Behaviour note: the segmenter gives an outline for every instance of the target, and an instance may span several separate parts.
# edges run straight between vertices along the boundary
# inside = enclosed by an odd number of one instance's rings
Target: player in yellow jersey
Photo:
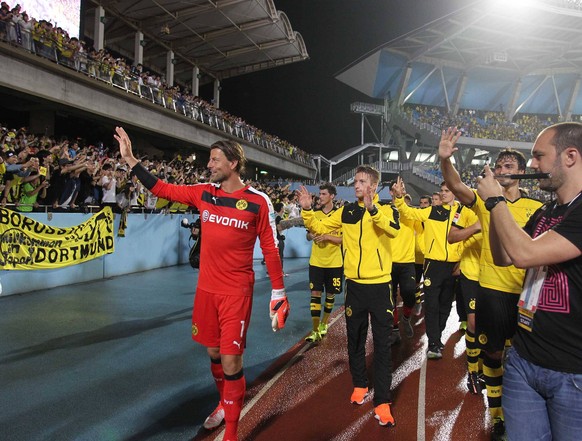
[[[395,298],[398,292],[403,302],[401,321],[406,337],[412,338],[414,334],[414,329],[412,323],[412,311],[415,304],[415,293],[416,289],[415,270],[415,221],[407,218],[402,218],[400,224],[400,233],[396,237],[392,239],[392,291]],[[393,337],[393,342],[401,341],[398,327],[399,315],[397,308],[395,306]],[[404,198],[406,204],[410,206],[411,200],[410,196],[406,194]],[[390,194],[394,200],[394,194],[392,188],[396,183],[395,181],[390,184]]]
[[[441,340],[452,305],[454,297],[454,286],[455,280],[453,274],[460,259],[460,244],[448,244],[447,237],[452,221],[459,204],[454,200],[454,196],[443,181],[440,194],[442,204],[420,209],[407,206],[403,198],[405,191],[404,183],[399,176],[397,183],[393,186],[394,204],[400,213],[402,219],[407,219],[424,222],[425,252],[424,277],[425,311],[426,332],[428,340],[427,358],[435,360],[442,358],[442,352],[444,345]]]
[[[466,350],[468,367],[467,387],[470,393],[478,394],[482,391],[479,379],[479,358],[480,350],[475,338],[475,320],[476,298],[479,287],[480,258],[482,241],[481,225],[475,213],[465,206],[460,206],[453,220],[453,224],[448,236],[448,242],[453,243],[462,241],[464,247],[461,255],[459,283],[461,298],[467,319],[467,327],[465,331]]]
[[[343,260],[341,249],[342,240],[341,228],[328,233],[320,234],[307,230],[307,239],[313,242],[309,265],[309,282],[311,293],[310,308],[313,328],[311,333],[304,339],[309,342],[317,342],[327,334],[328,320],[334,305],[335,295],[342,292]],[[323,219],[332,215],[336,210],[334,203],[337,192],[335,187],[330,182],[319,186],[319,200],[318,207],[314,211],[315,218]],[[323,307],[323,316],[321,316],[322,302],[322,294],[325,288],[325,301]]]
[[[395,421],[391,411],[392,358],[391,354],[390,337],[392,327],[394,306],[391,290],[391,276],[392,264],[391,239],[399,234],[400,227],[398,211],[390,206],[381,204],[377,192],[381,172],[368,165],[359,165],[354,176],[354,188],[357,201],[344,205],[330,216],[320,220],[316,219],[312,207],[312,197],[304,186],[297,189],[298,199],[302,209],[301,214],[307,228],[318,234],[331,232],[341,228],[343,238],[344,272],[346,280],[345,313],[349,366],[354,389],[350,399],[351,403],[362,405],[369,392],[366,362],[366,337],[371,324],[373,336],[374,394],[374,416],[382,426],[393,426]]]
[[[495,198],[485,201],[478,196],[476,192],[462,182],[459,174],[452,163],[451,158],[458,149],[455,145],[462,133],[453,127],[442,131],[441,140],[439,144],[439,156],[441,163],[441,168],[445,181],[461,203],[471,207],[477,215],[481,224],[483,240],[480,262],[479,284],[480,288],[477,295],[476,326],[476,335],[483,354],[483,370],[486,382],[489,411],[493,421],[493,439],[504,440],[505,433],[503,413],[501,406],[503,368],[502,360],[506,339],[510,339],[515,334],[517,319],[517,300],[522,288],[525,271],[514,266],[501,267],[494,264],[489,238],[490,220],[490,211],[500,200]],[[526,160],[521,152],[511,149],[500,150],[495,162],[494,173],[503,190],[503,196],[515,221],[523,227],[529,218],[543,203],[524,196],[519,188],[519,180],[503,177],[503,175],[525,174]]]
[[[418,316],[422,313],[423,295],[422,282],[424,262],[424,223],[417,221],[415,223],[415,279],[416,283],[415,304],[413,311],[414,315]],[[428,195],[424,195],[419,198],[419,208],[425,208],[432,205],[432,197]]]

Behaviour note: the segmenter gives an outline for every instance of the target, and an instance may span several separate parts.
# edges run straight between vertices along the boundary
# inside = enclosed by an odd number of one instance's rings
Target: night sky
[[[402,35],[450,13],[467,4],[467,0],[274,0],[276,8],[286,13],[294,30],[303,36],[310,58],[308,60],[223,81],[220,102],[221,108],[272,134],[289,141],[305,151],[330,158],[360,143],[360,116],[350,112],[350,104],[355,101],[382,103],[366,96],[335,79],[335,74],[359,58],[378,47]],[[365,141],[372,142],[371,137]]]

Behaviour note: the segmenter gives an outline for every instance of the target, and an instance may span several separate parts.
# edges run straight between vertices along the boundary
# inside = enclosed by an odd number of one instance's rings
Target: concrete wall
[[[10,295],[77,283],[85,282],[179,264],[188,263],[189,243],[189,230],[179,226],[183,217],[193,222],[194,217],[181,214],[129,214],[124,238],[115,236],[115,252],[81,264],[53,270],[37,270],[33,271],[7,270],[0,271],[0,280],[3,288],[2,295]],[[305,228],[295,227],[286,231],[285,258],[309,257],[312,244],[305,239]],[[29,217],[52,227],[70,227],[86,221],[91,215],[76,213],[53,213],[51,219],[44,213],[29,213]],[[258,240],[254,252],[254,259],[263,259]],[[117,234],[119,222],[119,215],[115,215],[115,234]]]

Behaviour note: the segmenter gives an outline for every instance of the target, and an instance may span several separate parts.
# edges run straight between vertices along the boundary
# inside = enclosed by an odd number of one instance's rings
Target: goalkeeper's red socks
[[[210,365],[212,375],[219,393],[220,402],[222,402],[224,386],[224,373],[220,358],[216,359],[211,358],[211,367]]]
[[[224,375],[225,380],[224,382],[223,399],[222,401],[225,413],[225,419],[226,425],[225,429],[224,440],[238,440],[237,434],[238,424],[244,400],[244,396],[246,391],[246,382],[242,368],[239,372],[233,375]]]
[[[203,424],[203,427],[208,430],[213,430],[220,426],[223,422],[225,413],[222,404],[223,392],[225,380],[224,379],[224,373],[220,358],[216,359],[211,358],[211,370],[220,398],[219,403],[215,410],[207,417]]]

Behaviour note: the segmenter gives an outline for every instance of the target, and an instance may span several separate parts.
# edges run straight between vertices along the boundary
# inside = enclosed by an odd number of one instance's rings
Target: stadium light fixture
[[[172,58],[171,61],[172,64],[175,65],[179,62],[178,61],[176,58]]]
[[[139,41],[140,46],[145,47],[147,44],[146,40],[143,40],[143,39]]]

